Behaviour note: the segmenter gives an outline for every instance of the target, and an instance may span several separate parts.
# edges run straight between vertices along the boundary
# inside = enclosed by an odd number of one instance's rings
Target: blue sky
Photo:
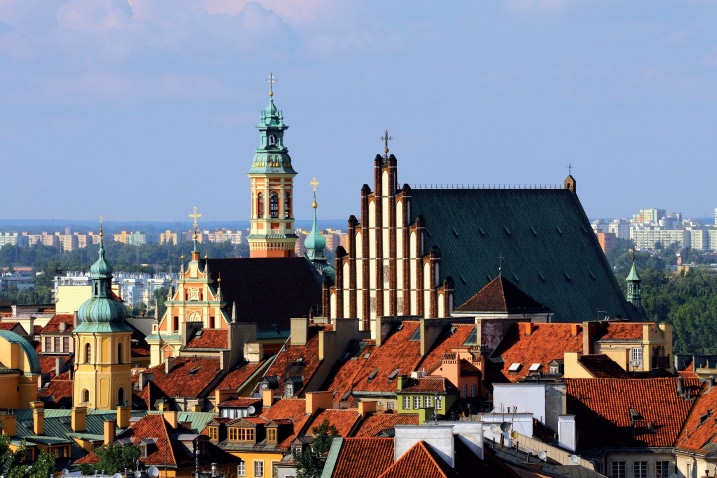
[[[714,184],[717,143],[717,1],[505,0],[452,2],[404,1],[269,0],[256,2],[221,0],[0,0],[0,161],[3,179],[0,218],[28,218],[184,221],[195,205],[207,220],[246,220],[249,213],[247,171],[259,139],[255,126],[268,98],[267,74],[276,74],[275,100],[290,127],[285,136],[295,169],[296,218],[311,217],[311,177],[318,177],[319,217],[341,220],[358,213],[361,184],[372,182],[373,157],[384,148],[379,138],[387,128],[393,139],[389,146],[399,161],[400,184],[559,184],[572,164],[580,198],[589,217],[629,216],[641,208],[658,207],[696,217],[712,217],[717,203]]]

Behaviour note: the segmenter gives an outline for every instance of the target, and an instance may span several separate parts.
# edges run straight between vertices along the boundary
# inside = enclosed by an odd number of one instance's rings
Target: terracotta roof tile
[[[229,407],[248,408],[249,406],[253,406],[260,409],[262,401],[261,399],[246,397],[233,397],[235,398],[228,399],[222,402],[217,405],[219,407]]]
[[[602,333],[594,340],[641,340],[643,336],[643,323],[635,322],[602,322],[606,326],[602,329]]]
[[[53,333],[57,333],[70,334],[74,326],[74,314],[55,314],[42,329],[41,332],[43,334]],[[61,326],[60,324],[65,324],[65,330],[63,331],[60,330]]]
[[[201,329],[201,335],[198,334],[199,330],[188,342],[184,348],[189,349],[228,349],[228,331],[224,329]]]
[[[516,382],[529,374],[529,369],[533,363],[541,363],[543,371],[547,370],[550,362],[555,359],[563,359],[565,352],[583,352],[583,331],[581,325],[566,323],[536,323],[530,324],[522,322],[513,325],[494,353],[492,357],[503,357],[502,369],[498,372],[505,379],[511,382]],[[517,373],[512,373],[507,370],[514,363],[518,363],[522,365]],[[532,329],[531,335],[525,335],[525,330],[530,325]],[[574,326],[578,328],[578,334],[572,334]],[[496,377],[492,377],[494,381],[503,381]]]
[[[685,369],[677,372],[677,373],[685,379],[697,379],[699,378],[695,371],[694,370],[694,364],[692,361]]]
[[[299,395],[303,392],[303,388],[313,376],[317,369],[320,362],[318,357],[319,343],[319,332],[332,330],[331,325],[312,325],[308,326],[307,342],[303,345],[293,345],[289,342],[276,357],[273,363],[265,375],[279,377],[279,385],[281,388],[288,377],[303,377],[303,382],[300,388],[294,390],[294,395]]]
[[[335,467],[331,476],[338,478],[377,478],[381,472],[392,465],[394,457],[394,440],[390,438],[365,438],[345,438],[338,455]],[[410,474],[406,476],[416,476]]]
[[[221,372],[219,359],[211,357],[176,357],[169,373],[165,375],[165,364],[159,365],[149,369],[153,376],[152,383],[168,397],[199,397]]]
[[[397,460],[382,473],[378,476],[381,478],[403,478],[409,476],[419,476],[423,478],[458,478],[458,474],[451,468],[424,441],[418,441]]]
[[[71,361],[72,357],[70,354],[44,355],[39,355],[41,373],[45,374],[49,374],[51,378],[55,377],[56,373],[57,363],[57,358],[61,358],[61,367],[65,368],[67,364]]]
[[[20,324],[18,323],[20,322],[6,322],[0,321],[0,330],[7,330],[11,331]]]
[[[356,437],[373,437],[385,430],[391,429],[398,425],[419,425],[418,414],[381,413],[379,414],[372,414],[366,417],[356,432]]]
[[[311,416],[306,413],[306,399],[291,398],[289,399],[283,399],[276,402],[269,408],[263,410],[261,418],[267,421],[274,421],[284,419],[291,419],[293,423],[293,433],[289,436],[285,437],[282,441],[277,444],[277,448],[282,449],[288,449],[297,436],[304,428]]]
[[[251,375],[265,363],[265,359],[257,363],[241,363],[232,368],[217,386],[218,389],[231,389],[235,390],[242,386]]]
[[[585,450],[607,446],[615,447],[638,446],[665,447],[673,445],[694,402],[677,396],[677,378],[620,379],[604,378],[594,379],[565,379],[567,396],[567,413],[575,414],[578,433],[578,450]],[[695,380],[685,380],[687,387],[696,387],[700,384]],[[639,415],[633,416],[636,420],[631,423],[630,409],[635,410]]]
[[[596,378],[629,378],[630,376],[624,369],[609,357],[603,354],[595,354],[591,355],[584,355],[579,357],[579,362]]]
[[[329,424],[334,426],[337,430],[338,435],[342,437],[348,437],[351,431],[359,420],[361,419],[361,415],[359,414],[357,409],[325,409],[314,415],[307,427],[307,434],[313,434],[313,428],[322,424],[324,420],[328,420]]]
[[[445,353],[458,348],[463,347],[463,345],[475,328],[475,324],[457,324],[445,328],[442,334],[437,338],[429,352],[420,363],[418,368],[424,368],[430,372],[440,365]]]
[[[474,295],[456,309],[459,312],[496,312],[517,313],[541,311],[548,311],[547,307],[537,301],[521,290],[514,284],[502,276],[498,276],[486,285]]]
[[[69,371],[67,371],[55,377],[49,382],[48,387],[44,387],[38,390],[38,399],[58,405],[62,402],[72,404],[73,390],[73,380],[71,380]]]
[[[715,412],[717,409],[717,388],[713,387],[710,389],[706,383],[703,387],[704,391],[699,395],[694,404],[675,443],[675,447],[680,450],[684,450],[692,452],[705,453],[714,452],[717,445],[717,416]],[[684,380],[685,385],[695,380]]]
[[[458,393],[457,388],[446,378],[439,376],[427,376],[417,379],[409,378],[404,382],[404,386],[400,393]]]

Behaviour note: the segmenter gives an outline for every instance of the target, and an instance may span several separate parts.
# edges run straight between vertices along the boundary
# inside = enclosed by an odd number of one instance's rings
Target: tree
[[[0,468],[7,470],[5,475],[9,478],[45,478],[50,475],[54,470],[55,460],[53,456],[43,451],[31,465],[25,462],[26,447],[24,441],[14,452],[10,447],[10,437],[3,434],[0,438]]]
[[[100,472],[104,470],[105,474],[111,475],[127,468],[131,469],[135,468],[137,459],[140,457],[140,451],[138,447],[133,444],[110,443],[94,450],[94,454],[99,457],[99,461],[94,464],[86,464],[80,466],[82,474],[90,475],[96,472]]]
[[[297,478],[318,478],[321,476],[327,455],[334,437],[338,436],[337,429],[325,419],[320,425],[312,429],[314,439],[309,449],[302,453],[294,452],[293,455],[297,470]]]

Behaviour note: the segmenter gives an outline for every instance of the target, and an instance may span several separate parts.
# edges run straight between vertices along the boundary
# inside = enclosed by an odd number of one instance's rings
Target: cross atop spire
[[[312,205],[313,208],[316,209],[318,205],[316,199],[316,193],[317,187],[319,184],[315,177],[314,177],[310,183],[313,189],[313,193],[314,199]]]
[[[388,146],[388,142],[392,140],[393,139],[389,134],[387,128],[385,131],[384,137],[383,135],[380,139],[385,142],[384,143],[385,147],[384,148],[384,153],[388,156],[389,149]]]
[[[571,175],[572,171],[572,163],[569,163],[568,166],[569,171],[569,175]]]
[[[202,214],[198,214],[197,211],[197,206],[193,207],[193,213],[188,216],[189,217],[193,219],[194,236],[194,240],[198,239],[197,238],[197,230],[198,226],[197,219],[202,217]]]
[[[100,234],[99,232],[101,239],[104,235],[103,230],[103,216],[100,216],[99,220],[100,224]]]
[[[268,77],[267,77],[266,81],[270,86],[270,91],[269,96],[272,97],[273,97],[273,85],[277,80],[275,76],[274,76],[272,71]]]

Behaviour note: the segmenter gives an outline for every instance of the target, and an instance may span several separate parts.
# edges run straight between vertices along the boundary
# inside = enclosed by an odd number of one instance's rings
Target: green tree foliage
[[[330,425],[328,420],[324,420],[320,425],[312,429],[314,437],[311,447],[302,453],[294,453],[293,455],[297,470],[297,478],[318,478],[321,476],[328,452],[334,437],[338,436],[337,429],[332,425]]]
[[[40,453],[33,463],[25,463],[26,448],[24,442],[21,445],[17,450],[13,451],[10,447],[10,438],[5,434],[0,437],[0,467],[5,471],[5,475],[9,478],[47,478],[54,470],[55,460],[53,456],[44,451]]]
[[[80,466],[82,474],[89,475],[103,471],[110,475],[128,469],[135,469],[137,460],[140,456],[140,451],[138,447],[132,444],[110,443],[94,450],[94,454],[99,457],[99,461],[95,464],[88,464]]]

